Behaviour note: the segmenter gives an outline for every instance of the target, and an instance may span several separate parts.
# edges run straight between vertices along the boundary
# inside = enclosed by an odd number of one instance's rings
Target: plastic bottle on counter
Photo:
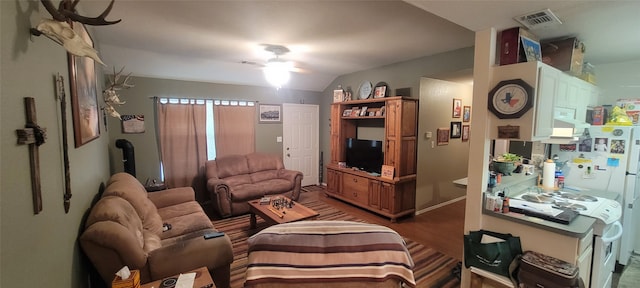
[[[509,213],[509,198],[505,196],[503,199],[502,208],[502,213]]]

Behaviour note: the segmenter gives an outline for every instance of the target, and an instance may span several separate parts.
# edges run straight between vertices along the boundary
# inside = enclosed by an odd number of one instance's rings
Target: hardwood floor
[[[449,205],[432,210],[413,217],[404,217],[393,223],[387,218],[358,207],[325,195],[323,186],[316,186],[323,188],[307,192],[301,193],[301,199],[317,199],[364,220],[370,223],[386,226],[396,231],[402,235],[457,259],[462,260],[463,254],[464,216],[465,210],[465,200],[458,201]]]

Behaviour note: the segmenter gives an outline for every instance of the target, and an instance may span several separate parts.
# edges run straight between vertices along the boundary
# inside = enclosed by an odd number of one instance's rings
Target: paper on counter
[[[192,273],[188,273],[180,274],[176,283],[175,288],[192,288],[194,284],[196,273],[194,272]]]
[[[527,210],[552,216],[556,216],[562,213],[564,211],[560,209],[551,208],[552,204],[547,204],[535,203],[524,200],[516,199],[510,199],[509,206],[525,210]]]

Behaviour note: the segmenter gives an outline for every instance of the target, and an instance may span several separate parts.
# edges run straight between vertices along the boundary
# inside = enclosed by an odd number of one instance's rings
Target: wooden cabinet
[[[390,218],[393,222],[399,217],[415,213],[415,181],[416,173],[418,100],[404,97],[386,97],[380,98],[335,103],[331,104],[330,155],[330,162],[327,166],[327,194]],[[384,164],[394,167],[394,175],[392,179],[383,178],[347,167],[341,167],[338,163],[346,161],[346,138],[362,139],[359,137],[360,129],[377,130],[381,136],[384,148]],[[367,114],[344,113],[348,111],[367,106]]]

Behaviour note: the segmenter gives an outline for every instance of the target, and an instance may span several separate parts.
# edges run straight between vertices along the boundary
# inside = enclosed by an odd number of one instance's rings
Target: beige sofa
[[[206,163],[207,189],[213,202],[214,210],[222,217],[234,216],[248,213],[249,209],[248,202],[265,196],[283,195],[293,200],[298,200],[303,176],[302,172],[285,169],[282,158],[278,155],[259,153],[253,153],[245,155],[234,155],[219,157]]]
[[[137,179],[126,173],[118,173],[111,177],[100,199],[92,208],[85,225],[85,229],[79,239],[81,247],[105,282],[110,284],[114,277],[114,273],[125,265],[132,269],[140,269],[142,283],[157,280],[201,267],[207,267],[217,287],[229,287],[230,275],[230,265],[233,261],[233,254],[230,240],[227,235],[210,239],[204,239],[203,235],[209,232],[217,232],[210,220],[194,197],[194,190],[190,187],[178,188],[148,193]]]

